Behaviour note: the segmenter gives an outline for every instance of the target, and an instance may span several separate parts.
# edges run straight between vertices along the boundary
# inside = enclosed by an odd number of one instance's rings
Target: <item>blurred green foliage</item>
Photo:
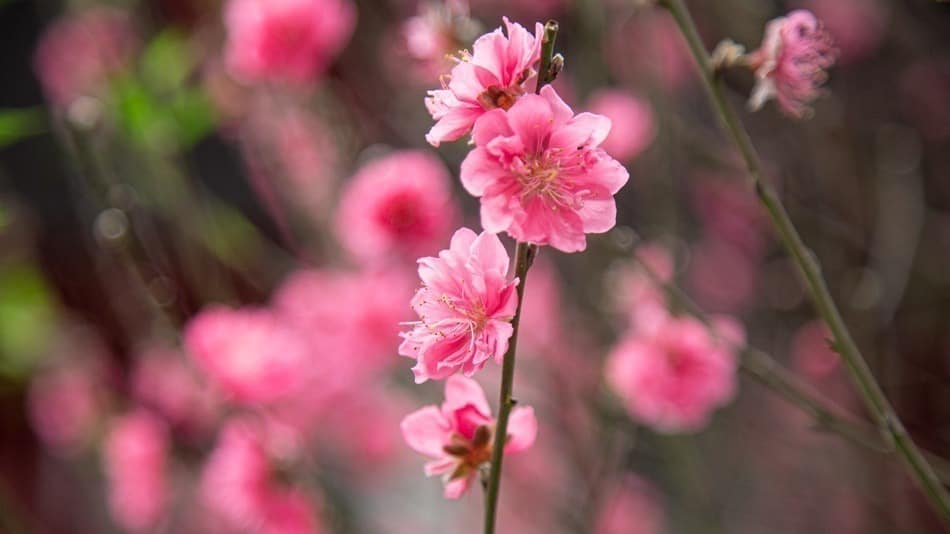
[[[47,346],[53,332],[55,317],[54,305],[48,288],[41,274],[30,264],[15,263],[0,267],[0,376],[17,380],[26,379],[34,364]]]

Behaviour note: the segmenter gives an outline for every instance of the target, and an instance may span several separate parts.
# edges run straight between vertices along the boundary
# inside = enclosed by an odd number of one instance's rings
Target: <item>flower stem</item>
[[[485,485],[484,525],[484,534],[494,534],[504,449],[507,439],[507,426],[510,413],[517,401],[512,397],[517,340],[527,274],[538,251],[537,245],[521,242],[517,242],[515,254],[515,275],[519,280],[517,288],[518,302],[515,315],[512,320],[512,333],[503,362],[499,406],[499,414],[496,424],[488,479]],[[553,20],[545,22],[536,90],[538,94],[542,87],[554,80],[561,65],[554,61],[554,49],[559,24]]]
[[[940,482],[933,469],[907,432],[873,375],[844,322],[822,275],[820,266],[815,256],[805,245],[773,188],[764,180],[761,161],[748,133],[742,125],[735,111],[725,99],[722,86],[711,67],[709,55],[698,35],[697,29],[683,0],[659,0],[671,13],[685,38],[691,53],[701,71],[702,82],[723,126],[742,155],[754,185],[757,196],[765,208],[784,246],[793,259],[802,275],[814,306],[831,331],[835,349],[842,357],[869,411],[874,417],[885,439],[893,444],[906,463],[910,474],[918,483],[945,522],[950,522],[950,494]]]
[[[512,397],[517,339],[527,274],[537,252],[537,246],[528,243],[518,242],[516,246],[515,259],[515,275],[519,280],[517,288],[518,302],[515,315],[512,320],[513,329],[508,348],[503,361],[498,417],[495,430],[491,459],[491,465],[485,492],[484,534],[494,534],[504,449],[507,438],[507,426],[510,413],[517,401]]]

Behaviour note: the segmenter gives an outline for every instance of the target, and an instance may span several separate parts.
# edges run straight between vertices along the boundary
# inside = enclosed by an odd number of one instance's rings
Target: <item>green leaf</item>
[[[0,109],[0,148],[16,142],[24,138],[42,133],[47,130],[44,110],[40,107],[32,107],[16,109]]]

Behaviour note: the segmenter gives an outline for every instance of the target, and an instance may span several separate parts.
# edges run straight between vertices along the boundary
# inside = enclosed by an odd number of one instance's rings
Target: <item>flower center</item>
[[[506,88],[502,88],[496,85],[490,86],[478,96],[477,100],[486,110],[500,108],[506,111],[512,107],[519,97],[523,95],[525,91],[520,85],[513,85]]]
[[[476,470],[484,463],[491,460],[493,429],[486,425],[479,425],[470,440],[458,433],[453,434],[450,443],[443,447],[444,452],[458,459],[458,465],[455,470],[450,476],[451,479],[467,476],[471,471]]]

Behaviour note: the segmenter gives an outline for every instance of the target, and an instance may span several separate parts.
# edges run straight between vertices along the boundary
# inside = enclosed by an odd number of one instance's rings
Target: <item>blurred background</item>
[[[615,126],[604,148],[628,166],[632,178],[618,196],[618,226],[607,234],[589,236],[587,251],[569,256],[545,247],[528,278],[515,395],[538,412],[541,430],[535,447],[505,462],[500,533],[941,533],[940,521],[894,457],[841,439],[764,385],[740,373],[735,397],[696,432],[668,434],[635,423],[603,381],[605,356],[626,333],[644,282],[636,258],[639,247],[668,256],[670,279],[709,313],[729,314],[744,322],[748,340],[857,420],[868,418],[753,194],[738,156],[718,127],[677,29],[665,11],[636,0],[450,0],[321,0],[316,44],[298,35],[291,21],[282,39],[311,52],[306,61],[273,71],[233,49],[255,36],[240,33],[254,16],[216,0],[64,1],[1,0],[0,10],[0,326],[0,532],[276,532],[401,533],[480,532],[481,488],[457,501],[445,501],[439,481],[422,475],[423,458],[402,443],[399,420],[422,405],[442,402],[442,383],[412,384],[411,360],[397,356],[399,322],[415,319],[408,307],[416,257],[436,254],[459,225],[479,229],[478,204],[458,183],[459,164],[470,148],[463,141],[432,149],[423,138],[432,123],[422,100],[453,64],[448,58],[508,17],[529,27],[553,17],[561,23],[557,47],[567,61],[554,86],[575,110],[606,114]],[[912,435],[933,455],[950,458],[950,8],[927,0],[688,1],[709,49],[726,37],[755,49],[767,21],[797,7],[813,10],[834,38],[841,54],[812,118],[791,121],[772,106],[743,118],[796,225],[815,252],[855,338]],[[305,390],[266,407],[237,402],[216,389],[182,344],[182,331],[196,313],[215,305],[263,310],[305,344],[314,369]],[[255,504],[242,502],[241,484],[262,484],[274,494],[265,519],[232,525]],[[726,79],[734,105],[743,107],[752,76],[731,72]],[[491,363],[478,377],[494,407],[500,370]],[[425,196],[391,178],[423,184]],[[264,330],[260,346],[283,334]]]

